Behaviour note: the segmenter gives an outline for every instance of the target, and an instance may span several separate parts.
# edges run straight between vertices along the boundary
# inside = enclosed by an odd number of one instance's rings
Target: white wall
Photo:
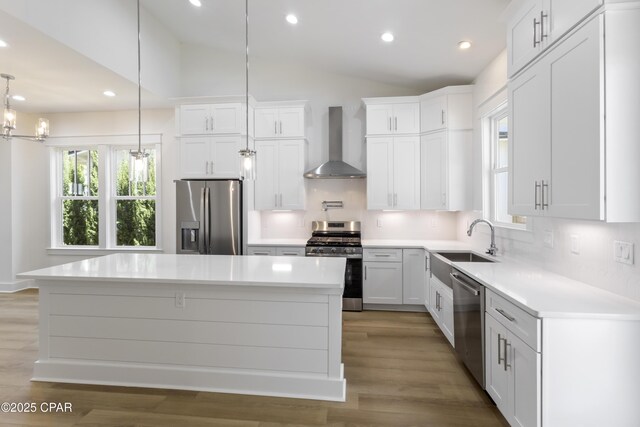
[[[594,221],[566,220],[536,217],[530,217],[530,231],[499,230],[496,243],[502,255],[527,262],[548,270],[640,301],[640,258],[638,254],[640,239],[640,224],[610,224]],[[479,225],[471,238],[466,235],[466,229],[472,220],[481,216],[482,197],[481,190],[481,140],[479,116],[474,122],[474,176],[476,177],[474,191],[474,206],[478,211],[460,213],[459,218],[457,235],[460,240],[471,242],[479,250],[485,250],[489,244],[489,236],[484,225]],[[506,52],[502,52],[475,80],[474,99],[474,111],[506,85]],[[621,240],[634,243],[636,251],[636,263],[632,266],[616,263],[613,259],[613,240]],[[579,254],[571,253],[571,236],[577,236],[579,243]],[[544,238],[547,233],[553,233],[553,248],[545,246]]]

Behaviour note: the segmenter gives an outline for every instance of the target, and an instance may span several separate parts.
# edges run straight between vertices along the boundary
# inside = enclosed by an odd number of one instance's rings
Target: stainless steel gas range
[[[312,236],[307,242],[305,256],[334,257],[347,257],[345,276],[345,284],[343,296],[343,311],[362,311],[362,262],[363,254],[361,240],[361,230],[359,221],[312,221]]]

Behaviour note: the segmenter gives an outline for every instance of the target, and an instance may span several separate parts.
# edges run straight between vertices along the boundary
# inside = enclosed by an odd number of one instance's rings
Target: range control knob
[[[337,249],[334,247],[335,248],[331,248],[331,253],[336,253]]]

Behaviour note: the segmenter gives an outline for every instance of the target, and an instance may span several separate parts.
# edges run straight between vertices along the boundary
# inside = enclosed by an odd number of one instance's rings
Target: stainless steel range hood
[[[306,172],[303,177],[310,179],[334,179],[357,178],[365,178],[366,174],[358,169],[350,165],[342,160],[342,107],[329,107],[329,161],[324,163],[317,167]]]

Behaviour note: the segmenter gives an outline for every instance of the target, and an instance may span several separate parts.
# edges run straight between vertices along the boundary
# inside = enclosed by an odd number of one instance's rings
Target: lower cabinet
[[[250,255],[275,256],[305,256],[305,247],[289,246],[277,246],[273,247],[267,246],[249,246],[247,254]]]
[[[519,331],[514,328],[510,329],[502,323],[525,324],[517,315],[520,310],[516,307],[509,307],[504,300],[502,306],[497,308],[499,316],[508,316],[498,321],[488,306],[485,318],[485,362],[486,390],[511,426],[541,426],[541,354],[532,348],[515,334],[528,333],[528,331]],[[491,301],[491,291],[488,296],[487,301]]]
[[[425,269],[423,282],[424,288],[423,293],[425,310],[426,308],[428,311],[431,304],[430,289],[430,275],[431,277],[429,252],[425,250]]]
[[[434,320],[441,330],[452,346],[454,346],[453,304],[453,291],[436,277],[432,276],[429,281],[430,293],[430,304],[428,309]]]
[[[424,305],[424,284],[426,265],[424,249],[378,248],[364,248],[363,253],[363,303],[368,304],[393,305],[406,307],[396,307],[400,310],[415,310],[414,305],[418,307]]]

